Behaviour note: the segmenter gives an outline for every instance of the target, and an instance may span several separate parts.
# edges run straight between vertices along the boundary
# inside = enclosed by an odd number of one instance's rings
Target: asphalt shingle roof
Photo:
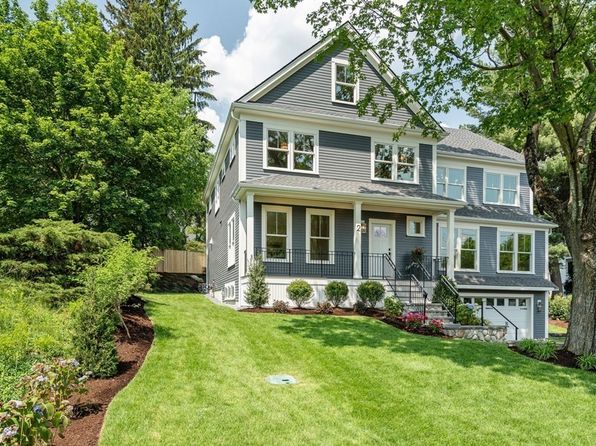
[[[466,129],[459,129],[445,128],[448,135],[437,144],[437,150],[444,153],[470,155],[486,157],[509,161],[524,162],[523,155],[508,148],[485,137]]]
[[[276,186],[301,190],[315,191],[317,190],[333,192],[358,193],[380,196],[389,196],[408,198],[423,198],[455,203],[459,202],[458,201],[422,190],[416,185],[398,184],[390,184],[378,182],[364,182],[321,178],[308,176],[299,176],[275,174],[239,183],[242,185],[253,185]]]
[[[492,287],[509,287],[532,288],[556,288],[552,282],[542,277],[534,275],[515,275],[505,274],[486,276],[475,274],[471,274],[455,273],[457,285],[476,285],[480,290],[483,286]]]
[[[455,211],[455,215],[459,217],[465,217],[487,219],[540,224],[552,224],[552,223],[522,210],[518,207],[497,205],[486,205],[476,206],[468,205]]]

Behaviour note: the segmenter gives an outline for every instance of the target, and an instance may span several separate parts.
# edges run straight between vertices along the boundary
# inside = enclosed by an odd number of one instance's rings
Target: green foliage
[[[334,307],[330,302],[326,301],[327,302],[318,302],[315,307],[315,309],[316,313],[323,314],[333,314],[334,308]]]
[[[312,287],[305,280],[300,279],[292,281],[288,286],[287,291],[290,300],[295,303],[298,308],[300,308],[311,299],[313,292]]]
[[[578,367],[584,370],[596,370],[596,354],[588,354],[584,355],[580,355],[577,359],[577,361]]]
[[[561,242],[562,243],[550,244],[549,247],[549,258],[552,260],[556,260],[557,262],[562,259],[569,257],[570,253],[566,244]]]
[[[54,294],[50,299],[49,295],[46,300],[58,301],[75,296],[81,291],[80,275],[87,267],[101,263],[103,252],[116,244],[119,237],[112,233],[100,233],[88,230],[81,225],[67,221],[35,220],[35,222],[0,235],[0,272],[3,276],[35,282],[32,287],[39,289],[46,288],[46,294]]]
[[[288,313],[289,311],[289,307],[288,305],[285,301],[277,300],[273,302],[272,308],[275,313]]]
[[[195,252],[205,253],[205,242],[204,242],[197,240],[191,240],[193,241],[188,241],[185,246],[185,250]]]
[[[62,435],[67,425],[71,407],[68,400],[72,395],[86,392],[84,384],[89,375],[83,375],[76,360],[69,360],[58,359],[48,364],[37,363],[33,366],[31,374],[23,378],[21,384],[24,394],[21,400],[11,400],[5,403],[0,403],[0,443],[10,445],[50,445],[55,433]]]
[[[26,224],[37,218],[65,219],[82,223],[94,230],[125,235],[134,232],[138,244],[174,248],[185,244],[184,228],[193,224],[203,211],[201,193],[205,184],[211,157],[206,154],[205,129],[198,121],[196,111],[188,99],[188,92],[165,84],[152,82],[148,74],[139,70],[125,55],[122,42],[114,39],[104,30],[96,7],[89,2],[69,0],[60,3],[48,15],[47,20],[13,21],[0,27],[0,193],[0,231],[6,231]]]
[[[325,287],[325,294],[327,299],[332,303],[335,308],[339,307],[346,299],[348,295],[349,290],[347,284],[341,281],[330,281]]]
[[[246,302],[251,306],[259,308],[266,304],[269,300],[269,289],[265,281],[266,271],[265,266],[260,256],[256,256],[252,261],[249,267],[248,274],[248,287],[245,293]]]
[[[360,299],[365,303],[371,308],[375,308],[378,303],[381,302],[385,294],[385,288],[380,282],[376,281],[369,280],[361,283],[357,289],[357,293]]]
[[[451,311],[457,305],[461,302],[457,296],[451,292],[448,286],[441,280],[437,282],[435,288],[434,288],[432,301],[435,303],[441,303],[445,306]],[[453,288],[457,290],[457,284],[454,279],[451,279],[446,276],[443,277],[449,282]]]
[[[368,314],[369,312],[369,308],[367,304],[361,300],[359,300],[354,304],[353,311],[359,314]]]
[[[549,301],[549,317],[556,320],[569,321],[571,304],[572,300],[572,295],[564,296],[559,294],[552,297]]]
[[[525,339],[517,343],[518,348],[522,351],[535,358],[541,360],[547,360],[552,358],[556,356],[557,345],[554,341],[550,340],[540,341],[532,339]]]
[[[143,289],[155,273],[153,271],[157,259],[151,255],[150,250],[134,250],[131,238],[120,242],[106,253],[104,262],[99,266],[89,268],[85,273],[85,283],[86,295],[78,304],[74,312],[74,336],[73,341],[76,355],[81,361],[83,365],[97,375],[103,377],[112,375],[116,372],[117,358],[114,335],[119,323],[123,323],[120,307],[132,294]]]
[[[197,37],[198,25],[186,26],[186,12],[181,6],[179,0],[116,0],[107,2],[105,7],[108,14],[106,21],[114,33],[124,41],[126,57],[131,57],[137,67],[149,73],[154,81],[161,82],[171,81],[174,86],[191,90],[195,104],[200,109],[204,108],[209,100],[216,100],[207,90],[211,85],[207,80],[218,73],[207,69],[201,60],[205,52],[200,49],[201,38]]]
[[[464,325],[481,325],[481,320],[477,316],[474,310],[465,304],[459,304],[457,307],[457,323]]]
[[[400,299],[390,296],[385,298],[384,303],[384,308],[385,316],[392,318],[397,318],[402,316],[404,311],[404,306]]]

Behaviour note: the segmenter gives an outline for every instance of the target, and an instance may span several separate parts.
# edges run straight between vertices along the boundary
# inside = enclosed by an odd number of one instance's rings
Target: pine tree
[[[248,288],[245,294],[245,296],[247,303],[254,307],[260,308],[269,301],[269,289],[265,280],[265,274],[266,272],[264,264],[260,257],[256,257],[250,264],[248,274]]]
[[[150,74],[152,79],[157,82],[171,81],[173,86],[191,90],[193,103],[199,110],[204,108],[208,101],[216,100],[207,90],[211,85],[208,80],[217,73],[207,69],[201,59],[205,51],[198,49],[202,39],[197,37],[198,23],[188,27],[185,21],[186,11],[181,6],[179,0],[108,0],[106,4],[107,17],[104,16],[104,20],[116,35],[124,40],[126,56],[132,58],[136,66]]]

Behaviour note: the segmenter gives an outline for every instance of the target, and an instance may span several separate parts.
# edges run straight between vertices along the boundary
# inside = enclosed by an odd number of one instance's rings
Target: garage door
[[[486,298],[485,318],[495,325],[503,325],[507,324],[505,317],[518,327],[518,340],[531,336],[531,309],[532,307],[530,298],[513,298],[500,297],[496,298]],[[507,339],[511,340],[515,340],[515,327],[508,323]],[[492,304],[498,311],[491,309]]]

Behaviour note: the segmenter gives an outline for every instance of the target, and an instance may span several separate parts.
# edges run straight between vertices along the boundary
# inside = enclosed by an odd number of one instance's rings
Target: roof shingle
[[[470,155],[492,158],[508,161],[512,161],[520,163],[524,161],[523,155],[508,148],[485,137],[466,129],[459,129],[445,128],[448,135],[437,144],[437,150],[444,153]]]
[[[513,206],[491,205],[484,204],[486,205],[476,206],[468,205],[455,211],[456,217],[463,217],[484,219],[499,220],[514,222],[539,224],[540,225],[553,225],[553,223],[524,211],[521,208]]]

